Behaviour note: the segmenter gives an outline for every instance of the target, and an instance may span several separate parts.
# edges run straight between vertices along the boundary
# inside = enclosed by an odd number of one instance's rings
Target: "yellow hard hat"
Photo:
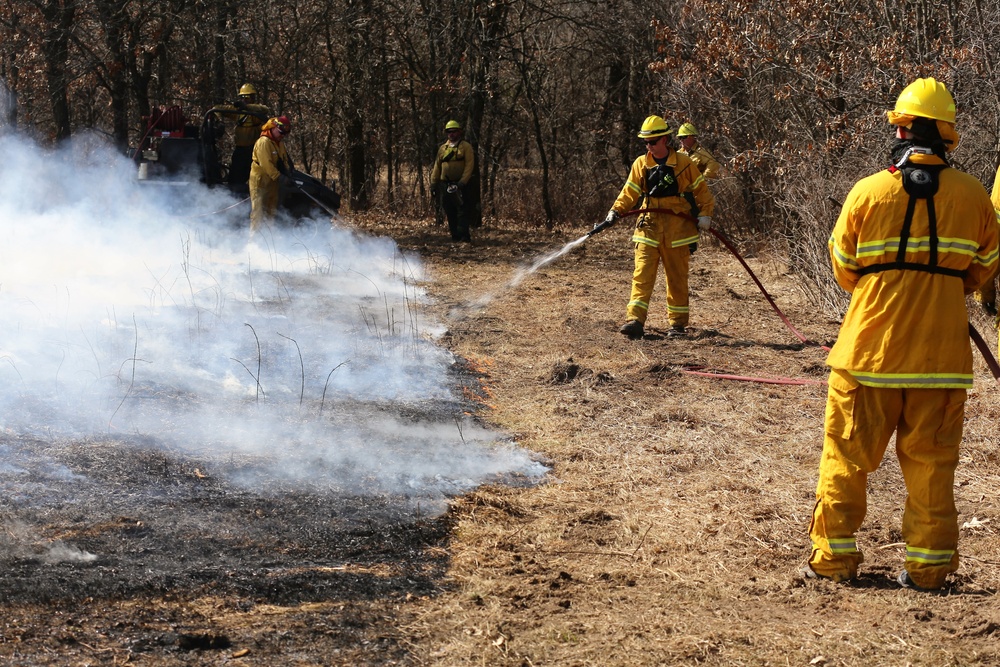
[[[641,139],[649,139],[669,135],[673,130],[669,128],[663,118],[655,115],[651,115],[646,118],[643,123],[641,129],[637,135]]]
[[[256,95],[257,91],[253,85],[249,83],[244,83],[239,90],[239,96],[243,96]]]
[[[444,127],[446,131],[455,129],[460,131],[462,128],[461,124],[455,120],[449,120]]]
[[[679,128],[677,132],[677,137],[698,136],[698,132],[694,125],[689,122],[684,122]]]
[[[954,99],[943,83],[938,82],[933,78],[920,78],[910,84],[900,93],[894,109],[895,113],[932,119],[954,124],[956,117],[956,109]]]

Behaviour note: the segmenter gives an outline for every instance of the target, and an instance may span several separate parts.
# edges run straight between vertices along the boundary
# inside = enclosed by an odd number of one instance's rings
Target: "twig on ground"
[[[278,332],[277,335],[290,341],[295,345],[298,355],[300,363],[300,375],[301,379],[300,394],[300,407],[302,406],[304,399],[304,364],[300,348],[297,342],[293,339]]]
[[[342,366],[348,363],[350,360],[346,360],[333,368],[328,375],[324,387],[321,400],[320,415],[322,415],[323,410],[325,402],[325,398],[329,382],[331,377],[334,372]]]

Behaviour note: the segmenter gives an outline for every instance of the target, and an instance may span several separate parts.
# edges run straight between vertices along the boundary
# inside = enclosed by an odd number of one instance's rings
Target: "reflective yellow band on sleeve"
[[[857,269],[859,266],[856,260],[855,256],[845,252],[831,239],[830,245],[834,259],[836,260],[839,265],[849,269]]]
[[[978,254],[975,257],[975,261],[979,264],[987,267],[992,265],[997,262],[998,258],[1000,258],[1000,248],[986,255]]]

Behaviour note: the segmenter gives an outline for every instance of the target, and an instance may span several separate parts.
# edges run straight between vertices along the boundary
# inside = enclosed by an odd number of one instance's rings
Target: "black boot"
[[[637,320],[629,320],[619,330],[621,334],[625,335],[631,339],[637,339],[642,338],[644,331],[644,324]]]

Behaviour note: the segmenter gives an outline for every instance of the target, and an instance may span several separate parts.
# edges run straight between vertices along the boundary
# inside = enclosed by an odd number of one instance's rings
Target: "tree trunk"
[[[53,120],[55,142],[62,142],[71,136],[71,118],[67,92],[68,83],[66,70],[67,66],[70,31],[74,21],[76,12],[76,0],[47,0],[40,8],[47,23],[43,45],[43,54],[48,97]]]
[[[387,177],[386,181],[387,193],[387,204],[393,208],[395,204],[394,170],[395,166],[395,138],[393,117],[390,90],[388,55],[384,46],[381,50],[381,77],[383,85],[383,98],[382,103],[385,159],[387,168]]]
[[[372,11],[371,0],[347,0],[349,50],[355,56],[348,59],[347,70],[348,84],[346,88],[352,99],[347,105],[348,115],[346,121],[347,165],[351,211],[357,211],[369,209],[372,188],[369,179],[369,159],[364,117],[372,107],[369,103],[373,95],[365,67],[367,60],[362,56],[371,53],[369,30],[372,23]]]

